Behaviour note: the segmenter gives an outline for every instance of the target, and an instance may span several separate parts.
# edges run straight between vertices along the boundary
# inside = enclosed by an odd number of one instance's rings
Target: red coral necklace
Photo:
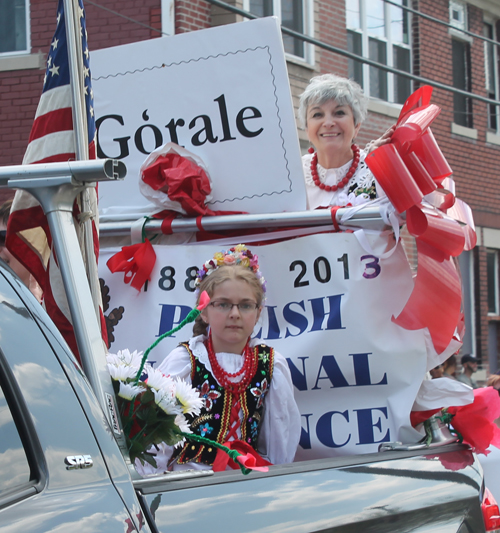
[[[312,178],[315,185],[321,189],[330,192],[334,192],[345,187],[357,169],[359,163],[360,155],[360,149],[356,144],[352,144],[351,148],[354,154],[353,160],[351,165],[346,175],[338,184],[329,186],[321,182],[319,178],[317,167],[318,156],[316,151],[313,155],[310,166]]]
[[[240,370],[234,373],[227,372],[222,368],[217,359],[213,347],[211,334],[205,345],[207,349],[208,355],[212,370],[214,376],[221,385],[229,392],[233,394],[241,394],[248,386],[255,375],[258,364],[257,358],[255,353],[255,349],[250,348],[248,341],[243,351],[244,362]],[[239,382],[235,383],[230,379],[241,375],[243,376]]]

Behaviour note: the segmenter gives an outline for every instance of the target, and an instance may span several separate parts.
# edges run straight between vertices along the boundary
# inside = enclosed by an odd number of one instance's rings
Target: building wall
[[[490,323],[496,324],[500,318],[488,316],[487,297],[486,248],[500,249],[500,190],[498,184],[500,161],[500,143],[487,142],[487,135],[494,140],[487,128],[487,104],[473,101],[473,129],[467,131],[453,126],[453,95],[435,88],[432,101],[443,109],[431,128],[441,148],[453,169],[457,195],[471,206],[481,236],[483,227],[499,232],[496,240],[481,239],[474,253],[475,289],[474,293],[475,327],[475,352],[488,367],[488,344]],[[46,54],[55,26],[55,0],[31,1],[32,55],[30,68],[16,68],[16,64],[0,59],[0,165],[21,164],[42,87]],[[90,4],[86,5],[89,48],[93,50],[158,37],[161,26],[162,0],[104,0],[99,3],[109,10],[104,10]],[[412,57],[414,73],[450,85],[453,80],[451,54],[452,34],[447,27],[412,16]],[[294,106],[298,108],[298,98],[312,76],[330,71],[347,76],[347,59],[339,54],[315,47],[312,64],[288,57],[289,80]],[[182,33],[243,20],[241,16],[229,13],[202,0],[175,0],[175,32]],[[314,36],[323,42],[342,49],[347,49],[345,25],[345,0],[315,1],[313,11]],[[397,118],[400,106],[374,100],[370,102],[370,113],[358,136],[357,142],[362,146],[370,140],[379,137]],[[484,46],[480,39],[471,39],[471,70],[472,92],[485,96]],[[412,7],[440,20],[449,21],[448,0],[413,0]],[[468,8],[469,30],[482,35],[483,0],[472,0]],[[308,145],[306,133],[299,128],[299,138],[304,152]],[[0,202],[6,197],[13,196],[11,192],[0,191]],[[242,9],[244,0],[229,0],[234,5]],[[138,21],[141,25],[117,15],[114,11]]]
[[[210,27],[211,25],[211,5],[202,0],[177,0],[175,3],[175,22],[176,34],[188,32]]]
[[[42,89],[46,57],[56,25],[56,11],[57,3],[52,0],[43,0],[31,3],[31,34],[32,54],[40,54],[39,64],[33,68],[16,69],[16,63],[10,64],[0,58],[0,166],[21,164],[28,142],[29,135]],[[88,41],[90,50],[130,43],[156,37],[160,34],[151,30],[150,26],[161,30],[161,0],[107,0],[104,4],[109,11],[105,11],[90,4],[86,6]],[[14,195],[12,191],[0,190],[0,203]],[[110,11],[118,12],[145,25],[141,26]],[[18,64],[23,65],[19,59]]]

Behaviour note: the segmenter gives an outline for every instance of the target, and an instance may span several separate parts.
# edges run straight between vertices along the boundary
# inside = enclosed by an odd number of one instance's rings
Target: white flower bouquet
[[[203,401],[199,396],[198,391],[180,379],[172,379],[144,362],[144,356],[142,352],[123,350],[115,354],[107,354],[107,366],[111,376],[126,441],[132,464],[137,457],[142,463],[146,462],[156,467],[154,455],[147,452],[150,448],[163,442],[169,445],[175,445],[183,441],[182,433],[192,433],[184,414],[199,414]]]

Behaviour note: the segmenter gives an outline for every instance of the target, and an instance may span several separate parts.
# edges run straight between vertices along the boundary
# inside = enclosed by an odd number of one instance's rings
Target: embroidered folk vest
[[[221,443],[225,442],[230,429],[230,418],[232,406],[235,400],[234,395],[219,385],[214,377],[205,366],[192,352],[187,343],[180,343],[185,347],[189,354],[191,362],[191,372],[192,386],[199,390],[200,396],[205,402],[198,416],[186,415],[193,433]],[[256,449],[260,427],[265,396],[270,388],[274,364],[274,349],[261,343],[253,348],[254,353],[258,358],[258,364],[256,373],[246,390],[240,397],[240,406],[243,413],[243,420],[240,420],[241,439]],[[218,451],[215,447],[187,440],[183,447],[175,450],[172,457],[179,464],[195,462],[213,465]]]

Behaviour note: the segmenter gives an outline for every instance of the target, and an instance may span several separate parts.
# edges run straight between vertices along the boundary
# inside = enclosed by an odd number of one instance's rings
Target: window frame
[[[499,257],[498,259],[499,251],[496,249],[489,248],[486,250],[487,258],[486,264],[487,268],[487,278],[488,308],[488,316],[497,316],[500,314],[499,311]],[[491,281],[493,283],[494,303],[494,309],[490,311],[490,304],[489,300],[490,290],[490,285]],[[489,272],[488,258],[493,256],[493,280],[490,279]]]
[[[25,6],[25,17],[26,39],[26,48],[22,50],[17,50],[2,52],[0,52],[0,58],[16,56],[31,54],[31,29],[30,4],[30,0],[24,0]]]
[[[161,0],[161,25],[162,37],[169,37],[175,35],[175,0]]]
[[[0,510],[41,492],[47,483],[47,467],[43,451],[36,432],[35,428],[18,383],[6,360],[4,353],[0,347],[0,384],[13,420],[18,431],[30,470],[30,480],[26,483],[17,487],[0,496]]]
[[[408,50],[409,56],[409,72],[413,72],[413,63],[411,37],[411,32],[412,16],[411,12],[407,12],[408,22],[408,31],[409,35],[408,44],[395,41],[391,29],[391,8],[395,6],[386,2],[383,3],[384,15],[384,36],[380,36],[370,35],[367,26],[367,14],[366,3],[371,0],[359,0],[359,18],[360,28],[355,28],[349,27],[346,16],[346,29],[347,33],[357,34],[361,36],[361,57],[370,59],[370,40],[374,40],[385,44],[386,61],[385,65],[395,68],[396,55],[393,50],[395,46]],[[380,71],[385,78],[385,84],[387,92],[386,98],[381,98],[377,95],[373,95],[370,87],[372,79],[370,75],[376,67],[373,67],[363,62],[361,66],[362,76],[362,85],[364,92],[367,96],[389,104],[399,105],[405,102],[396,102],[396,91],[395,84],[397,75],[387,72]],[[410,93],[411,95],[413,82],[410,82]],[[348,0],[346,0],[346,11]]]
[[[468,17],[467,4],[459,0],[449,0],[449,24],[452,26],[448,32],[451,38],[451,56],[452,86],[468,92],[472,92],[472,82],[471,51],[472,37],[462,32],[468,30]],[[453,124],[461,128],[465,128],[470,131],[474,128],[473,113],[473,103],[471,98],[459,94],[453,93]],[[455,59],[455,43],[463,46],[464,70],[463,88],[455,82],[455,75],[456,71],[454,67]],[[453,10],[456,10],[462,14],[460,21],[453,18]],[[459,114],[465,115],[458,121],[456,119]],[[463,109],[458,109],[459,104]]]
[[[473,103],[470,97],[469,97],[454,93],[453,96],[453,123],[462,127],[471,129],[474,127],[473,118]],[[463,46],[464,58],[464,87],[458,87],[453,78],[452,85],[453,87],[464,90],[468,92],[472,92],[471,65],[471,48],[470,41],[452,36],[452,77],[455,75],[455,69],[453,68],[453,64],[455,60],[453,43]],[[464,123],[456,120],[458,113],[464,113]],[[464,109],[457,109],[460,102],[464,103]]]
[[[497,20],[492,17],[485,16],[483,20],[483,35],[485,26],[488,25],[491,29],[491,37],[484,35],[493,40],[499,42],[499,45],[496,46],[491,43],[485,41],[484,46],[485,85],[485,89],[489,97],[499,101],[500,95],[500,87],[498,62],[499,58],[498,47],[500,44],[497,29]],[[500,130],[500,107],[487,104],[488,108],[487,112],[488,118],[488,124],[487,129],[497,134]],[[490,57],[490,50],[492,53],[491,61],[493,66],[493,84],[494,94],[490,93],[489,81],[490,75],[489,63]],[[493,116],[496,123],[494,127],[492,124],[492,118]],[[491,111],[494,106],[495,112]]]
[[[455,28],[459,30],[467,30],[468,25],[467,8],[465,3],[459,0],[449,0],[449,21],[451,25]],[[454,19],[453,14],[454,10],[462,14],[462,20],[458,20]]]
[[[313,37],[314,35],[314,0],[299,0],[302,2],[303,14],[302,29],[301,33],[308,36]],[[306,63],[310,66],[314,66],[315,55],[314,54],[314,45],[303,41],[304,51],[304,56],[299,56],[285,51],[286,59]],[[273,13],[269,16],[277,16],[280,25],[282,25],[281,6],[282,0],[271,0]],[[245,11],[250,12],[250,0],[243,0],[243,8]]]

